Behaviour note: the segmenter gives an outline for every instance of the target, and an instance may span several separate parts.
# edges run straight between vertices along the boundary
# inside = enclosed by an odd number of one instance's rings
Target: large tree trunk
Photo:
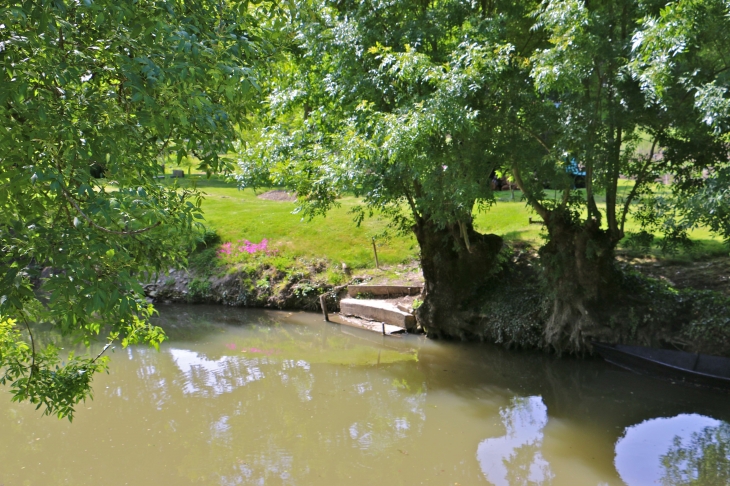
[[[621,283],[620,274],[615,264],[614,250],[616,243],[594,218],[583,222],[574,222],[566,212],[551,211],[545,221],[549,235],[548,243],[540,249],[540,256],[548,291],[553,295],[553,309],[545,328],[545,342],[558,352],[582,353],[590,349],[590,340],[610,339],[610,327],[607,320],[613,305],[621,300]]]
[[[445,337],[468,339],[476,336],[469,324],[461,315],[475,299],[481,286],[490,276],[495,268],[497,257],[502,247],[502,238],[495,235],[484,235],[476,232],[471,223],[455,224],[442,229],[431,222],[421,220],[414,229],[420,248],[420,257],[425,283],[425,291],[423,305],[415,311],[418,321],[430,337],[438,338]]]

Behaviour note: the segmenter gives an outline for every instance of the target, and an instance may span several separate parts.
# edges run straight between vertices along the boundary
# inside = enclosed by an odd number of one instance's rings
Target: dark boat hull
[[[608,362],[625,369],[639,373],[662,377],[677,382],[700,385],[730,391],[730,359],[721,357],[690,353],[679,351],[665,350],[635,346],[613,345],[598,343],[593,343],[594,349]]]

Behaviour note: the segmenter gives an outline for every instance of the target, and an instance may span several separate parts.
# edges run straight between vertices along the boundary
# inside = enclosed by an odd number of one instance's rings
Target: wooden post
[[[385,337],[386,334],[385,329],[385,324],[384,322],[380,324],[382,324],[382,333]]]
[[[375,237],[372,237],[372,244],[374,252],[376,267],[376,269],[379,269],[379,264],[376,246],[375,239]]]
[[[325,322],[329,322],[327,307],[326,300],[326,294],[323,294],[319,296],[319,298]]]

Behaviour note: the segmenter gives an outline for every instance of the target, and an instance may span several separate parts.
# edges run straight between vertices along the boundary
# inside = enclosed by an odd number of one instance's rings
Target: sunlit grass
[[[302,220],[301,216],[293,213],[297,203],[259,199],[252,189],[239,190],[234,183],[218,178],[207,179],[195,175],[179,180],[182,185],[194,183],[207,194],[203,206],[206,225],[216,230],[223,240],[234,242],[244,239],[254,242],[267,238],[270,245],[292,256],[327,258],[335,264],[345,263],[354,268],[374,267],[374,261],[371,237],[381,235],[388,222],[377,216],[368,219],[360,226],[356,225],[349,211],[360,202],[356,197],[345,197],[340,200],[340,206],[330,211],[326,217],[318,217],[310,221]],[[524,241],[536,246],[542,245],[544,230],[542,225],[529,223],[530,218],[540,220],[522,199],[520,191],[515,191],[514,201],[509,191],[497,192],[497,201],[489,210],[476,214],[475,227],[479,232],[499,234],[509,241]],[[394,264],[410,261],[417,257],[417,246],[414,237],[393,236],[386,240],[378,239],[378,256],[382,264]],[[728,253],[721,240],[703,228],[692,233],[692,237],[698,244],[693,251],[678,257],[692,259]],[[621,181],[619,197],[625,197],[631,189],[631,181]],[[630,217],[626,225],[627,232],[640,230]],[[605,199],[598,197],[599,209],[605,208]]]

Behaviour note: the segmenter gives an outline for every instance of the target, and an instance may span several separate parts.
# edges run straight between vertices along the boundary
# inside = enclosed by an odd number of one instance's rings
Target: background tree
[[[730,481],[730,431],[730,425],[722,421],[721,425],[704,427],[700,432],[694,432],[685,443],[680,436],[675,436],[669,450],[664,454],[660,456],[663,473],[660,483],[665,486],[685,485],[722,484]]]
[[[92,375],[107,366],[102,352],[95,356],[66,356],[52,343],[34,339],[33,326],[46,325],[87,345],[100,334],[108,346],[114,342],[159,344],[165,334],[147,321],[152,313],[138,282],[144,275],[184,263],[185,242],[200,214],[200,193],[158,183],[160,154],[195,155],[200,161],[200,169],[209,173],[228,168],[218,156],[228,150],[256,86],[250,65],[263,46],[258,25],[246,3],[210,1],[98,1],[70,2],[12,1],[0,7],[0,283],[0,383],[9,384],[14,400],[29,400],[47,413],[72,418],[75,404],[90,395]]]

